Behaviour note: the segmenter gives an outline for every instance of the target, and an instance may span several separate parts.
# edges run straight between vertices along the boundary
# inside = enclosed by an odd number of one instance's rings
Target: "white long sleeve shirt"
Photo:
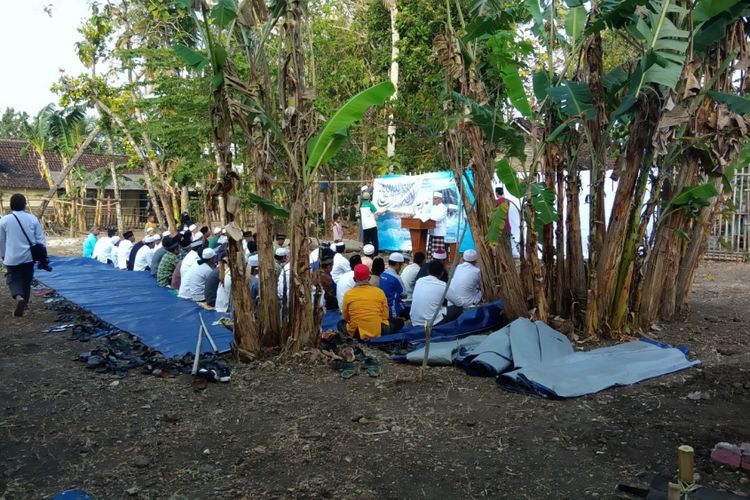
[[[148,246],[144,245],[137,252],[134,264],[133,271],[146,271],[147,267],[149,267],[151,263],[153,255],[153,249],[149,248]]]
[[[114,267],[118,267],[119,259],[119,244],[120,244],[122,240],[116,245],[112,245],[108,257],[112,262]]]
[[[446,285],[446,283],[431,275],[418,279],[414,287],[410,317],[413,325],[418,326],[423,326],[431,320],[436,310],[439,311],[433,324],[436,324],[443,319],[445,311],[441,301]]]
[[[404,269],[401,273],[401,278],[408,300],[411,300],[413,290],[416,280],[417,275],[420,271],[420,267],[417,263],[412,263],[407,266]]]
[[[112,247],[111,238],[107,236],[103,236],[97,240],[91,257],[99,261],[106,264],[111,255]]]
[[[185,256],[182,261],[180,265],[180,274],[181,278],[180,285],[178,292],[178,296],[182,297],[182,296],[187,294],[187,284],[185,278],[192,267],[196,265],[199,259],[198,253],[191,249]]]
[[[0,257],[6,265],[19,265],[33,261],[31,254],[29,242],[21,229],[21,225],[32,244],[40,243],[46,245],[45,237],[37,217],[30,213],[23,211],[15,211],[10,214],[0,219]],[[18,219],[18,222],[13,215],[14,213]]]
[[[336,284],[336,290],[337,300],[340,310],[343,306],[344,296],[347,291],[351,290],[355,286],[354,275],[354,271],[348,271],[340,276],[339,280]]]
[[[178,294],[179,297],[195,301],[201,301],[205,300],[205,287],[208,276],[212,273],[213,268],[206,263],[195,265],[190,268],[187,275],[182,275],[180,291]],[[182,284],[185,284],[184,291]]]
[[[478,304],[482,298],[480,279],[481,272],[478,266],[465,262],[457,266],[450,284],[447,296],[449,305],[454,305],[466,308],[472,305]]]
[[[338,283],[338,280],[341,275],[352,270],[349,261],[340,253],[336,253],[334,256],[332,268],[331,272],[331,276],[334,282]]]
[[[434,205],[430,211],[429,219],[436,222],[435,228],[429,229],[428,234],[435,236],[439,236],[445,237],[447,233],[447,226],[446,222],[447,216],[447,207],[443,202],[438,205]]]
[[[117,248],[118,248],[117,254],[118,256],[117,263],[117,267],[122,270],[126,270],[129,257],[131,251],[134,245],[130,240],[122,240]]]
[[[231,300],[231,291],[232,281],[230,272],[226,272],[223,283],[220,283],[217,292],[215,307],[217,312],[225,313],[229,311]]]

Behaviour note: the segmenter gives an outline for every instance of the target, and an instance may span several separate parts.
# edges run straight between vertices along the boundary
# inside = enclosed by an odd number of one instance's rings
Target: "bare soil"
[[[42,498],[78,486],[97,498],[458,498],[481,497],[523,499],[623,498],[615,490],[617,483],[646,486],[655,474],[676,471],[676,446],[690,443],[695,449],[699,483],[748,495],[750,475],[719,466],[709,461],[710,450],[717,441],[750,441],[750,307],[750,264],[709,263],[701,267],[690,301],[691,311],[685,321],[667,325],[654,334],[662,341],[688,346],[703,363],[702,367],[572,400],[550,401],[504,392],[491,379],[473,378],[454,368],[430,368],[420,380],[417,366],[394,364],[379,352],[383,373],[379,379],[361,373],[348,381],[326,366],[318,352],[290,361],[267,360],[233,367],[231,384],[211,384],[204,392],[194,392],[190,377],[160,378],[133,372],[123,379],[91,372],[71,358],[92,346],[41,332],[53,324],[56,314],[44,309],[41,299],[33,301],[28,316],[13,319],[6,291],[0,294],[0,499]],[[686,396],[700,391],[698,401]]]

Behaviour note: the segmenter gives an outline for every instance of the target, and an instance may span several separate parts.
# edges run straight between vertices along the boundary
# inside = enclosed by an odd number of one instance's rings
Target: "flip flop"
[[[381,374],[379,363],[377,359],[373,357],[368,357],[364,360],[363,364],[369,376],[373,377],[377,377]]]
[[[347,379],[351,378],[357,374],[357,366],[353,363],[344,363],[344,367],[341,371],[341,375],[343,379]]]
[[[342,348],[339,354],[343,360],[347,363],[351,363],[355,361],[356,358],[355,355],[353,348],[349,346]]]

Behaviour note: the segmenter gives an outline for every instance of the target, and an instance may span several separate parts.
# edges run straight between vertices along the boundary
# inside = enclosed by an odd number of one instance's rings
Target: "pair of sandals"
[[[350,379],[358,373],[358,366],[354,361],[359,361],[370,377],[379,377],[381,372],[378,360],[374,357],[365,355],[361,348],[355,346],[354,348],[347,346],[342,349],[339,354],[342,359],[334,359],[331,363],[331,367],[336,370],[340,371],[343,379]]]

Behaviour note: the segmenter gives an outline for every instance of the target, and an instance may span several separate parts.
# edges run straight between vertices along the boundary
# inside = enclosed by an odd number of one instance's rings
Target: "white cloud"
[[[35,115],[42,107],[51,102],[57,102],[57,98],[50,90],[51,85],[59,79],[61,69],[73,76],[86,71],[76,56],[74,43],[82,38],[77,29],[88,13],[88,0],[0,0],[0,63],[2,67],[0,79],[0,113],[8,106]]]

